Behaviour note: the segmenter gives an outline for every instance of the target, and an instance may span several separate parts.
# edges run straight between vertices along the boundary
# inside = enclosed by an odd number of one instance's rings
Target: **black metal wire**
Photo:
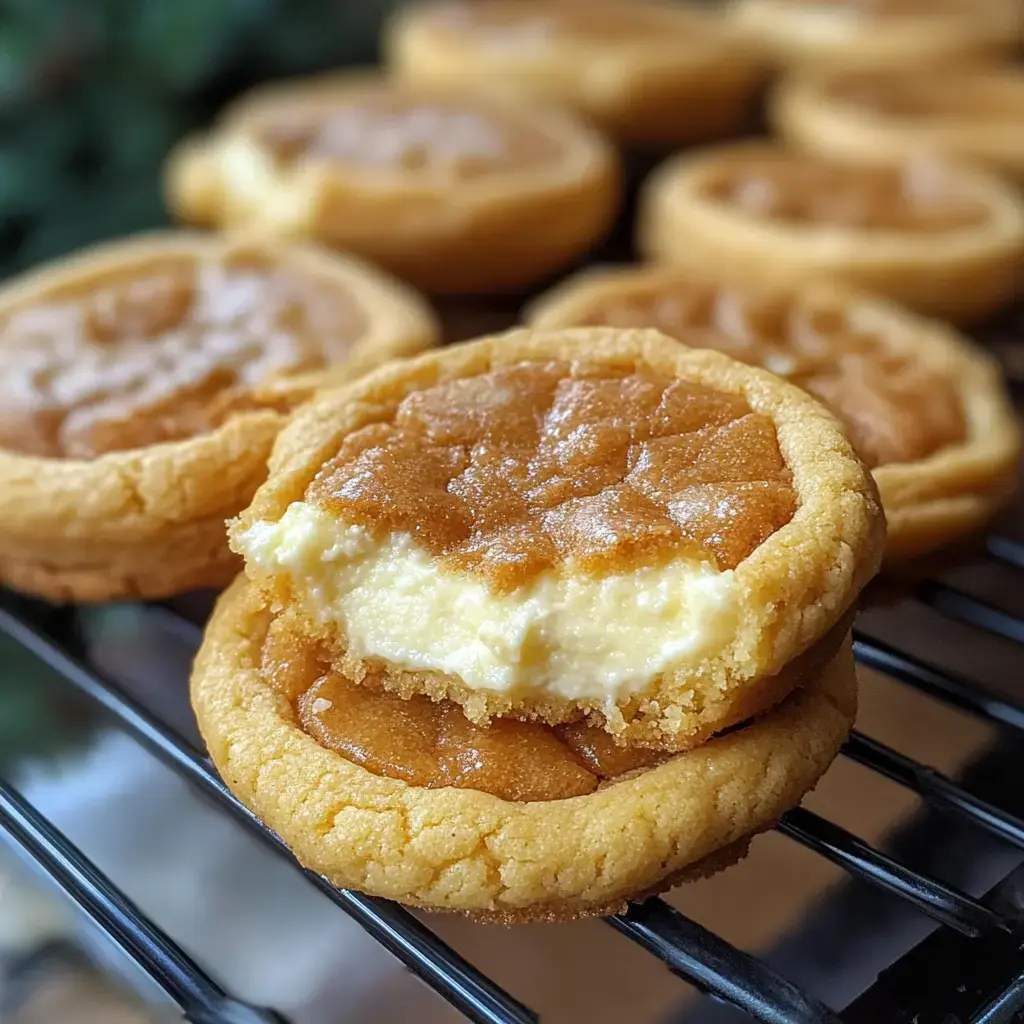
[[[778,826],[778,830],[840,866],[851,874],[899,896],[935,920],[971,937],[977,936],[992,928],[1006,928],[1007,924],[1000,915],[968,895],[910,869],[877,850],[845,829],[804,808],[798,807],[787,813]]]
[[[916,595],[919,600],[941,614],[958,621],[971,625],[1019,644],[1024,644],[1024,620],[944,583],[929,580],[917,588]]]
[[[1020,1015],[1024,1010],[1024,972],[1021,972],[1005,990],[971,1019],[970,1024],[1012,1024],[1020,1021]]]
[[[942,671],[879,640],[868,637],[854,629],[854,653],[859,662],[945,702],[982,718],[1024,731],[1024,707],[987,692],[956,675]]]
[[[246,1024],[283,1024],[284,1019],[272,1011],[247,1006],[232,999],[175,943],[146,916],[61,832],[33,808],[10,784],[0,778],[0,827],[12,837],[121,949],[181,1007],[188,1020]]]
[[[974,796],[934,769],[921,764],[880,742],[855,731],[842,750],[845,755],[865,766],[916,792],[935,808],[952,814],[1020,848],[1024,848],[1024,821]]]
[[[986,550],[991,557],[1004,564],[1019,569],[1024,569],[1024,544],[1001,536],[991,535],[986,538]]]
[[[839,1024],[839,1019],[832,1011],[779,975],[762,961],[739,950],[657,898],[638,904],[633,904],[625,914],[606,919],[611,926],[663,961],[678,976],[736,1006],[764,1024]]]
[[[214,772],[208,760],[185,741],[160,725],[144,708],[110,682],[104,681],[72,659],[49,639],[0,606],[0,631],[19,643],[119,720],[136,739],[212,798],[295,865],[325,895],[344,910],[408,968],[477,1024],[531,1024],[537,1020],[536,1014],[505,992],[401,907],[394,903],[335,888],[325,879],[300,867],[287,846],[230,793]]]

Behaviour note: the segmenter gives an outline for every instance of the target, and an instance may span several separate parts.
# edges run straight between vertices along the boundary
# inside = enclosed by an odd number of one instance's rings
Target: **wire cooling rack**
[[[954,1019],[975,1024],[1008,1023],[1024,1012],[1024,870],[981,900],[900,862],[835,823],[801,807],[782,817],[778,831],[866,882],[908,903],[943,927],[906,959],[930,953],[929,943],[952,943],[957,999],[971,1009]],[[0,826],[139,966],[195,1024],[281,1024],[285,1019],[273,1011],[245,1005],[232,997],[121,892],[78,848],[7,782],[0,779]],[[870,1007],[873,989],[843,1013],[828,1008],[755,957],[741,951],[657,898],[605,920],[612,928],[659,959],[677,976],[767,1024],[883,1024],[913,1016],[882,1016]],[[51,668],[84,697],[99,706],[162,761],[302,871],[284,844],[228,792],[205,754],[165,724],[83,658],[71,655],[40,606],[0,593],[0,632]],[[475,968],[420,921],[396,904],[334,888],[321,877],[305,870],[306,878],[415,974],[472,1021],[489,1024],[525,1024],[539,1017]],[[842,754],[916,793],[929,806],[1024,850],[1024,819],[977,796],[950,779],[866,735],[854,733]],[[863,632],[854,632],[859,662],[923,693],[1018,733],[1024,729],[1024,703]],[[912,597],[941,616],[1016,645],[1024,644],[1024,619],[943,581],[919,584]],[[1024,572],[1024,542],[998,534],[987,539],[985,561],[1018,575]],[[199,639],[198,627],[183,619],[176,624]],[[175,611],[160,605],[153,612],[174,617]],[[1013,665],[1024,665],[1018,647]],[[904,989],[901,1002],[913,1005]]]

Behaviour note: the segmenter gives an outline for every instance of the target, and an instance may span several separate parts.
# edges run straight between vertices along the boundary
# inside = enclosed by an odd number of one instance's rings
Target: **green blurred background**
[[[171,143],[191,128],[207,123],[229,97],[264,79],[374,60],[380,23],[396,0],[48,0],[0,0],[0,272],[3,276],[93,241],[164,223],[159,184],[161,162]]]

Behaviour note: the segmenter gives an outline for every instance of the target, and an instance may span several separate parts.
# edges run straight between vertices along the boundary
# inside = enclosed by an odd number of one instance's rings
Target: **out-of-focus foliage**
[[[160,163],[171,143],[187,130],[206,123],[232,94],[266,79],[374,59],[380,22],[395,4],[394,0],[0,0],[0,276],[97,240],[164,222],[159,186]]]
[[[160,188],[160,166],[170,145],[186,131],[204,125],[231,96],[262,80],[375,59],[380,22],[394,5],[394,0],[0,0],[0,278],[100,239],[165,224]],[[54,687],[48,670],[7,642],[0,643],[0,762],[68,741],[74,733],[63,713],[66,691]]]

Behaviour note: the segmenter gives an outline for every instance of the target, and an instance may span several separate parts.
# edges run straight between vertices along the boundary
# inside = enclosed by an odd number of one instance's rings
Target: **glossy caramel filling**
[[[564,41],[619,45],[625,42],[663,41],[666,33],[689,37],[702,26],[697,17],[683,21],[678,8],[668,8],[664,5],[638,3],[633,0],[579,2],[574,0],[471,0],[438,5],[432,12],[434,24],[443,29],[469,35],[488,45],[519,49],[541,48],[553,42]]]
[[[718,201],[736,206],[751,216],[805,225],[816,224],[873,231],[927,233],[951,231],[975,227],[984,222],[987,216],[986,206],[952,190],[937,167],[921,164],[900,168],[878,167],[856,167],[806,156],[780,152],[753,154],[730,160],[704,185],[707,194]]]
[[[844,77],[831,82],[828,87],[829,94],[842,102],[871,110],[891,117],[941,122],[946,121],[961,122],[972,128],[980,121],[993,121],[1010,131],[1024,120],[1024,76],[1012,73],[962,72],[940,76],[925,73],[905,74],[867,74]]]
[[[270,120],[257,135],[281,162],[292,162],[301,158],[326,160],[366,168],[381,168],[420,176],[441,175],[447,178],[470,179],[495,173],[527,171],[555,164],[563,153],[563,145],[551,135],[505,111],[500,112],[488,106],[437,98],[421,99],[393,90],[382,89],[359,94],[332,104],[311,103]]]
[[[817,305],[786,295],[736,291],[694,281],[636,288],[596,298],[579,318],[579,324],[623,327],[654,327],[692,347],[717,349],[737,360],[769,369],[811,392],[840,418],[860,456],[870,467],[915,461],[964,439],[967,425],[955,381],[924,363],[911,349],[894,347],[880,332],[858,325],[853,311],[836,306]]]
[[[187,438],[213,429],[231,412],[251,407],[250,387],[278,373],[312,370],[342,357],[364,326],[364,315],[351,299],[332,287],[253,255],[237,255],[224,261],[172,256],[151,259],[138,268],[116,271],[80,284],[55,287],[20,305],[0,323],[0,447],[39,457],[91,459],[105,453]]]
[[[591,574],[655,563],[675,551],[714,561],[720,569],[733,568],[794,515],[796,500],[771,420],[752,411],[744,398],[685,381],[639,372],[621,374],[553,361],[525,362],[413,392],[400,403],[390,420],[366,426],[345,438],[337,455],[325,464],[308,489],[305,500],[378,536],[405,534],[453,570],[481,576],[495,592],[509,592],[563,561]]]
[[[470,723],[458,705],[447,701],[434,702],[424,695],[403,699],[366,680],[358,685],[333,672],[312,643],[291,630],[281,618],[271,624],[264,644],[261,669],[264,680],[292,703],[302,728],[319,743],[373,773],[425,788],[452,787],[479,790],[514,802],[559,799],[591,793],[604,781],[663,762],[667,755],[657,751],[617,746],[606,732],[578,723],[559,727],[499,718],[486,727]]]

